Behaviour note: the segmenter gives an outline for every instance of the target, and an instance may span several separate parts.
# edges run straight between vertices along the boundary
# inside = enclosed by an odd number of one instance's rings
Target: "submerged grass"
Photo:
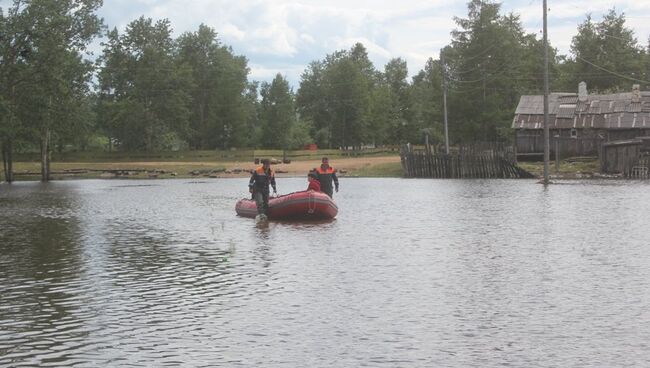
[[[51,167],[52,175],[54,179],[67,178],[97,178],[110,177],[110,174],[106,174],[101,170],[147,170],[145,171],[132,171],[127,177],[138,179],[157,177],[158,178],[174,178],[172,177],[184,178],[195,177],[190,172],[197,171],[205,172],[216,171],[222,171],[226,168],[219,164],[203,162],[171,163],[162,162],[148,163],[147,164],[127,162],[108,163],[86,162],[52,162]],[[40,180],[40,164],[35,162],[18,162],[14,164],[14,172],[16,176],[16,180]],[[66,173],[65,170],[90,170],[86,172],[74,173]]]
[[[201,158],[187,158],[178,162],[165,160],[137,160],[123,157],[110,163],[92,160],[87,161],[83,160],[72,162],[51,162],[51,168],[54,179],[77,178],[109,178],[113,176],[100,170],[137,170],[124,177],[137,179],[158,178],[190,178],[200,176],[211,176],[220,175],[228,166],[232,170],[232,162],[228,160],[222,160],[206,161]],[[588,178],[599,172],[599,162],[597,158],[571,158],[561,161],[559,171],[556,172],[554,161],[550,163],[550,173],[553,178]],[[360,166],[348,169],[346,173],[341,173],[340,176],[366,177],[403,177],[403,170],[400,162],[385,162],[373,163],[373,159],[369,158],[367,162],[363,162]],[[16,175],[15,180],[40,180],[40,163],[32,161],[14,162],[14,171]],[[518,162],[520,167],[539,177],[543,176],[543,162]],[[87,172],[66,173],[65,170],[82,170],[84,169],[91,170]],[[263,152],[269,156],[277,152]],[[340,167],[339,163],[334,161],[335,167]],[[247,173],[242,173],[238,175],[246,177]],[[0,181],[4,179],[0,171]],[[322,151],[318,154],[326,153]],[[201,173],[196,175],[196,171]]]
[[[549,167],[549,173],[554,176],[571,178],[572,177],[578,177],[584,175],[591,175],[599,172],[600,168],[599,161],[596,157],[591,159],[573,159],[561,160],[560,163],[559,171],[556,171],[555,166],[555,161],[551,161]],[[544,166],[543,162],[519,162],[517,165],[537,176],[543,176],[543,170]]]
[[[141,161],[120,160],[112,162],[90,162],[86,161],[68,162],[51,162],[52,179],[114,178],[119,177],[109,171],[121,170],[128,173],[128,175],[120,175],[119,178],[145,179],[150,178],[182,178],[205,177],[240,177],[249,175],[247,170],[252,166],[252,159],[244,162],[214,161],[210,162],[204,161]],[[340,176],[387,177],[402,177],[402,170],[399,162],[387,162],[382,158],[393,157],[393,155],[383,155],[385,156],[347,158],[343,157],[334,161],[335,168],[344,169]],[[14,162],[15,179],[20,181],[27,180],[40,180],[40,162]],[[284,176],[301,176],[309,170],[304,161],[298,160],[281,168]]]
[[[295,161],[319,159],[324,156],[332,158],[361,157],[371,157],[391,155],[398,155],[398,151],[393,148],[378,148],[374,149],[366,149],[359,151],[332,149],[304,150],[260,150],[256,149],[218,150],[174,151],[148,152],[91,152],[52,152],[52,162],[140,162],[144,161],[159,162],[212,162],[216,161],[223,162],[252,161],[256,158],[268,158],[281,159],[286,158]],[[15,161],[24,162],[36,162],[40,160],[40,153],[34,152],[30,153],[16,153],[14,157]]]
[[[367,165],[350,173],[352,176],[367,177],[403,177],[403,170],[400,162],[396,163],[387,163],[372,165]]]

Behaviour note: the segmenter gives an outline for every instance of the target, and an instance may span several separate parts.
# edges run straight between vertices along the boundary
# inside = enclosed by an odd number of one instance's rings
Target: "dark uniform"
[[[338,179],[336,175],[336,170],[331,167],[325,169],[321,166],[313,170],[318,174],[318,179],[320,183],[321,187],[321,191],[327,194],[331,199],[333,196],[333,188],[332,183],[333,181],[335,186],[338,193],[339,185]]]
[[[252,189],[253,197],[256,202],[258,213],[266,215],[268,209],[269,193],[269,185],[273,186],[273,191],[276,192],[276,185],[274,171],[269,167],[266,171],[263,166],[261,166],[254,170],[249,182],[249,189]]]

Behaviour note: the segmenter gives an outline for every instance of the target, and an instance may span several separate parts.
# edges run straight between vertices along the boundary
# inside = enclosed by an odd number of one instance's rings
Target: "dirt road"
[[[249,177],[249,172],[257,166],[252,162],[207,162],[185,161],[135,161],[133,162],[58,162],[52,163],[52,171],[57,172],[62,172],[66,170],[82,170],[86,169],[94,171],[81,176],[88,177],[100,177],[101,170],[139,170],[166,171],[167,174],[155,175],[161,177],[175,176],[180,177],[193,177],[192,172],[200,172],[203,177],[208,175],[212,177]],[[382,156],[380,157],[330,158],[330,164],[338,170],[341,176],[350,175],[366,175],[376,167],[378,171],[385,170],[386,165],[398,165],[400,161],[399,156]],[[294,161],[289,164],[277,164],[272,166],[279,177],[304,176],[312,169],[320,165],[320,160],[307,160],[303,161]],[[15,163],[15,172],[24,177],[28,172],[34,175],[39,175],[40,165],[34,162]],[[129,176],[136,178],[151,176],[145,173],[136,173]],[[101,177],[111,176],[105,173]],[[220,169],[215,174],[214,169]]]
[[[330,159],[330,165],[342,173],[353,173],[358,170],[372,166],[400,162],[400,157],[396,156],[386,156],[384,157],[371,157],[349,158],[337,158]],[[320,160],[309,160],[307,161],[295,161],[289,164],[282,164],[272,165],[273,169],[278,172],[277,176],[299,176],[306,175],[312,169],[320,165]],[[230,171],[239,168],[246,170],[254,169],[257,165],[253,163],[234,163],[225,166]]]

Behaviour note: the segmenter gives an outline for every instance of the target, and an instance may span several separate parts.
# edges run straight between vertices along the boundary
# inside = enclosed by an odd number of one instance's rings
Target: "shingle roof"
[[[543,114],[543,96],[539,95],[525,95],[521,96],[519,104],[516,109],[515,114]],[[553,93],[549,95],[549,113],[553,114],[557,113],[560,98],[565,96],[577,98],[577,94],[559,93]]]
[[[554,93],[549,95],[549,113],[550,127],[555,129],[576,128],[622,129],[639,128],[650,128],[650,91],[641,91],[638,101],[634,101],[634,96],[631,92],[601,95],[588,95],[586,100],[580,101],[575,93]],[[512,127],[518,129],[543,129],[543,95],[526,95],[521,97],[514,116]]]

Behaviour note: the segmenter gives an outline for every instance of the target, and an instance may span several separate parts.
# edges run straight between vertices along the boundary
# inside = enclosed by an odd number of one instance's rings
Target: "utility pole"
[[[549,184],[549,163],[550,159],[549,118],[549,81],[548,58],[547,9],[547,0],[543,0],[543,36],[544,58],[544,177],[543,181],[545,185]]]
[[[448,133],[447,102],[447,89],[446,70],[446,66],[444,58],[444,52],[441,52],[441,56],[443,87],[443,101],[444,121],[445,143],[445,151],[448,156],[449,154],[449,137]]]

